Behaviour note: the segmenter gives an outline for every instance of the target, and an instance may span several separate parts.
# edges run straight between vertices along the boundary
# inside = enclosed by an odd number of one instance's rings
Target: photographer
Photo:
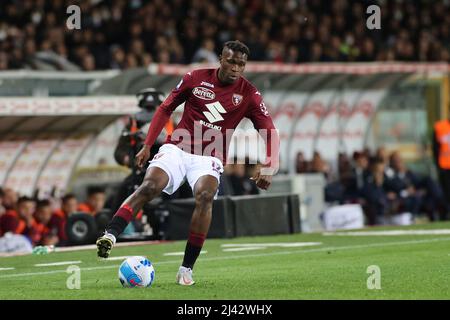
[[[114,157],[117,163],[128,167],[132,170],[131,174],[121,183],[119,187],[113,203],[112,211],[117,210],[122,202],[140,185],[144,177],[147,165],[141,169],[135,166],[135,156],[142,146],[146,135],[141,129],[150,122],[157,107],[161,104],[164,99],[163,93],[152,88],[148,88],[142,90],[137,93],[138,105],[142,110],[131,116],[120,137],[114,153]],[[155,155],[163,142],[164,134],[161,134],[157,141],[151,150],[151,158]],[[173,124],[169,121],[165,128],[168,135],[173,131]]]

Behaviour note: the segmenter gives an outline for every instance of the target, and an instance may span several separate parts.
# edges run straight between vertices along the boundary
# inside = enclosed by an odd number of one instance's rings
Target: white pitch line
[[[125,247],[129,246],[148,245],[163,244],[168,243],[172,243],[175,241],[167,240],[157,240],[153,241],[140,241],[126,242],[122,242],[116,243],[114,247]],[[85,245],[65,247],[56,247],[54,252],[66,252],[86,250],[91,250],[97,248],[95,244],[90,245]],[[28,252],[12,252],[10,253],[0,253],[0,257],[10,257],[21,256],[31,254]]]
[[[258,246],[256,247],[242,247],[232,248],[224,249],[221,251],[228,252],[244,251],[257,250],[266,249],[267,247],[262,246]]]
[[[387,236],[410,235],[450,235],[450,229],[439,229],[431,230],[417,229],[415,230],[390,230],[368,231],[360,231],[338,232],[325,232],[321,235],[328,236]]]
[[[220,246],[225,247],[296,247],[311,246],[320,245],[323,243],[321,242],[281,242],[279,243],[245,243],[227,244],[223,244]]]
[[[182,256],[186,253],[184,252],[167,252],[169,253],[164,253],[163,256]],[[208,252],[205,250],[203,251],[201,251],[200,254],[204,254]]]
[[[445,241],[450,241],[450,238],[435,238],[431,239],[417,240],[406,241],[390,242],[348,246],[334,247],[326,247],[292,251],[280,251],[268,253],[241,255],[237,255],[217,257],[203,258],[202,262],[222,260],[226,260],[248,258],[253,258],[270,256],[283,255],[296,254],[309,253],[344,250],[359,249],[406,245],[417,244]],[[25,273],[4,275],[0,275],[0,278],[8,278],[41,275],[60,273],[66,273],[66,270],[53,270],[53,271],[29,273]],[[81,268],[81,271],[89,271],[96,270],[117,268],[119,265],[112,265],[108,266]],[[178,264],[180,260],[170,260],[157,263],[154,263],[154,265],[170,264],[174,263]]]
[[[0,271],[14,270],[16,268],[12,267],[3,267],[5,268],[0,268]]]
[[[55,266],[66,265],[79,264],[83,262],[81,261],[63,261],[59,262],[47,263],[40,264],[36,264],[33,266],[38,267],[42,267]]]
[[[132,256],[118,256],[116,257],[109,257],[106,259],[102,259],[102,261],[109,261],[124,260]]]

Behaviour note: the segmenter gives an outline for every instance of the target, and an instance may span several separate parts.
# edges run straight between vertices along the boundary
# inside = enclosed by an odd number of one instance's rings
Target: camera
[[[157,108],[164,100],[164,96],[162,92],[152,88],[146,88],[139,91],[136,95],[138,101],[138,105],[141,110],[135,114],[130,116],[127,124],[122,132],[114,153],[114,157],[117,163],[121,165],[127,166],[135,170],[134,161],[135,156],[142,147],[145,140],[145,133],[139,130],[145,125],[150,122]],[[153,151],[157,150],[160,147],[156,145],[152,147]]]
[[[136,95],[138,102],[138,107],[142,109],[142,110],[135,114],[134,117],[136,120],[138,128],[139,128],[146,124],[150,122],[156,109],[164,100],[164,94],[160,91],[159,91],[154,88],[146,88],[139,91]]]

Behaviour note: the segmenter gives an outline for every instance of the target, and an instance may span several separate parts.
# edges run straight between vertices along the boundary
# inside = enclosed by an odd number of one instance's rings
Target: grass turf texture
[[[69,252],[59,252],[38,256],[0,257],[0,269],[14,266],[15,270],[0,270],[0,300],[13,299],[169,299],[234,299],[281,299],[285,300],[310,299],[450,299],[450,235],[353,236],[327,236],[317,233],[259,237],[250,237],[230,239],[208,239],[203,249],[208,253],[200,255],[194,270],[195,286],[185,287],[175,284],[175,276],[183,256],[163,256],[168,252],[184,251],[185,241],[169,243],[114,248],[111,256],[145,255],[153,263],[156,271],[156,278],[151,288],[123,288],[118,279],[118,267],[123,260],[99,260],[94,249]],[[269,247],[265,249],[230,252],[224,252],[221,244],[272,243],[321,242],[321,245],[305,247]],[[67,266],[35,267],[36,264],[81,260],[81,290],[69,290],[65,282],[71,274],[66,273]],[[378,265],[381,271],[381,290],[370,290],[366,287],[370,275],[366,269],[372,265]],[[373,228],[369,230],[410,229],[450,229],[450,222],[406,227]]]

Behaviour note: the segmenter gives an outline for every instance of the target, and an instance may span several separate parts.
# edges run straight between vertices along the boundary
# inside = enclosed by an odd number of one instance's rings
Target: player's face
[[[35,210],[36,205],[34,201],[24,201],[18,204],[18,212],[21,217],[26,219],[31,218]]]
[[[101,210],[104,208],[106,197],[104,193],[95,193],[90,196],[88,201],[91,206],[92,207],[93,207],[96,212]]]
[[[69,214],[73,213],[77,211],[78,203],[78,202],[76,198],[69,198],[62,204],[62,208],[65,213]]]
[[[237,51],[234,51],[228,48],[225,48],[222,53],[220,58],[220,62],[221,66],[219,72],[219,78],[222,82],[231,84],[237,80],[242,76],[247,60],[247,55]]]
[[[46,206],[39,208],[36,212],[36,216],[41,223],[46,224],[50,221],[52,214],[52,210],[50,206]]]

